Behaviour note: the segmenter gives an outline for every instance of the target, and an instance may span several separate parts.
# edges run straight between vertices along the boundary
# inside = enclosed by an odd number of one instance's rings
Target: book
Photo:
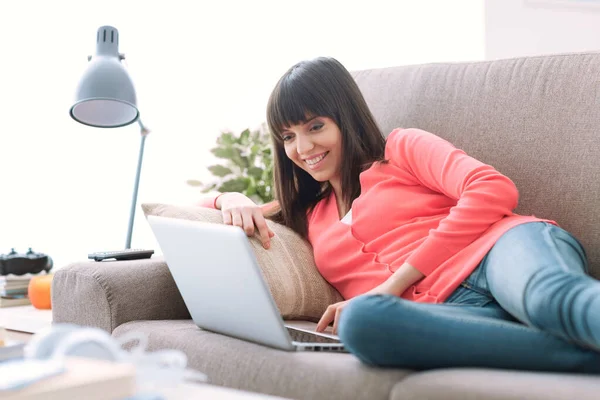
[[[6,275],[0,275],[0,285],[10,282],[28,282],[33,276],[37,276],[39,274],[31,274],[27,273],[29,274],[19,275],[10,274]]]
[[[19,276],[10,274],[8,275],[0,276],[0,297],[22,297],[27,295],[28,291],[28,287],[32,277],[31,273]],[[6,301],[4,306],[0,298],[0,307],[15,305],[22,305],[31,304],[28,302]]]
[[[0,297],[24,297],[28,295],[28,290],[26,289],[19,289],[17,290],[0,290]]]
[[[18,306],[30,305],[31,303],[28,297],[26,296],[9,296],[5,297],[4,296],[0,297],[0,308]]]

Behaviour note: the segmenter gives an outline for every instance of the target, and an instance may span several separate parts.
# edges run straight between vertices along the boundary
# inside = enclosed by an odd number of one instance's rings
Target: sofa
[[[519,189],[520,197],[517,213],[553,219],[579,239],[587,249],[590,273],[600,279],[600,53],[586,52],[474,62],[424,64],[357,71],[353,74],[385,135],[396,127],[416,127],[435,133],[511,178]],[[190,366],[207,374],[212,384],[296,399],[384,399],[397,400],[420,399],[545,399],[600,399],[600,377],[573,373],[550,373],[470,368],[417,371],[368,367],[349,354],[297,352],[286,352],[203,330],[195,326],[164,260],[158,256],[150,259],[107,263],[79,262],[59,268],[55,274],[52,289],[53,320],[102,328],[117,337],[134,330],[148,334],[150,349],[175,348],[187,353]]]

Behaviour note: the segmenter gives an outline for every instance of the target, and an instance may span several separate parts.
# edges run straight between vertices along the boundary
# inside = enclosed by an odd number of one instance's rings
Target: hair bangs
[[[281,82],[272,95],[269,102],[267,119],[275,140],[281,143],[282,139],[281,134],[288,128],[293,125],[301,124],[316,116],[321,116],[334,117],[329,110],[325,110],[323,106],[332,102],[325,102],[320,99],[319,93],[315,93],[314,88],[307,88],[291,76],[286,80]]]

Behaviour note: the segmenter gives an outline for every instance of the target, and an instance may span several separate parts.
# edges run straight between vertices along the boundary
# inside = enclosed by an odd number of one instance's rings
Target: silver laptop
[[[233,226],[154,216],[148,216],[148,220],[172,275],[195,324],[200,328],[287,351],[345,351],[338,337],[334,335],[317,333],[308,327],[315,323],[303,323],[304,328],[292,327],[292,321],[284,323],[265,282],[248,239],[242,229]]]

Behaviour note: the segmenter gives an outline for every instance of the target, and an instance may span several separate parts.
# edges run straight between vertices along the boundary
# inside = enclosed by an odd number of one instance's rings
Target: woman
[[[472,158],[436,135],[417,129],[396,129],[384,139],[351,74],[337,61],[328,57],[297,63],[278,82],[269,99],[267,117],[274,145],[274,169],[277,204],[260,207],[238,192],[219,195],[213,204],[223,212],[224,222],[242,227],[251,236],[256,228],[266,249],[273,234],[265,224],[265,215],[288,226],[311,242],[319,271],[347,300],[328,307],[316,330],[322,331],[331,323],[350,352],[369,365],[419,369],[463,366],[600,373],[600,283],[587,275],[587,261],[583,245],[553,221],[514,214],[519,194],[513,182],[490,166]]]

